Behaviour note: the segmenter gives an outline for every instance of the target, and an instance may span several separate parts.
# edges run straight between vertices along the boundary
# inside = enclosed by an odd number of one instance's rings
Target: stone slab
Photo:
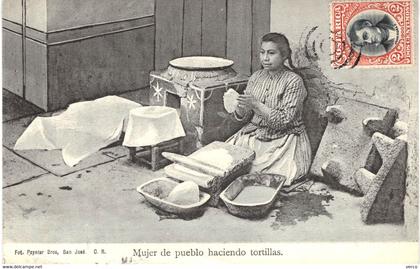
[[[41,167],[56,175],[62,176],[76,172],[90,167],[95,166],[109,162],[114,161],[115,159],[105,155],[101,152],[98,152],[91,155],[84,159],[76,165],[72,167],[66,165],[63,160],[61,150],[52,150],[48,151],[44,150],[26,150],[24,151],[18,151],[17,153],[27,159],[31,161]]]
[[[326,111],[326,115],[328,119],[328,124],[311,167],[310,173],[320,179],[352,193],[361,195],[361,191],[354,178],[353,175],[358,169],[365,166],[368,156],[373,154],[371,136],[375,130],[379,129],[383,132],[388,132],[395,121],[396,113],[389,109],[357,101],[344,98],[340,98],[334,106],[327,107]]]
[[[101,153],[105,155],[114,159],[116,159],[128,156],[129,152],[129,150],[125,147],[121,145],[121,143],[115,146],[105,148],[100,150]]]
[[[364,195],[368,193],[370,187],[374,180],[376,175],[364,168],[360,168],[354,175],[354,178],[360,189],[363,194]]]
[[[326,87],[320,77],[322,78],[322,73],[318,70],[314,70],[305,68],[301,68],[297,70],[304,80],[308,95],[304,104],[303,119],[307,132],[311,146],[311,149],[313,153],[312,160],[315,156],[314,155],[317,151],[328,122],[324,114],[326,107],[335,103],[338,98],[337,94],[331,91],[325,92],[330,89]]]
[[[361,216],[363,221],[368,224],[383,223],[402,223],[404,220],[404,213],[403,206],[406,189],[405,185],[406,177],[407,149],[407,144],[403,137],[392,139],[380,133],[374,133],[372,140],[382,159],[382,165],[377,173],[374,176],[363,168],[359,170],[360,174],[357,180],[363,182],[370,181],[371,183],[367,191],[361,204]]]
[[[408,133],[408,125],[406,122],[397,120],[391,130],[390,135],[391,138],[395,138],[402,135],[407,135]]]
[[[22,158],[15,154],[7,148],[3,147],[3,166],[2,168],[3,180],[2,184],[3,188],[12,185],[17,184],[22,182],[39,176],[49,172],[32,163]]]

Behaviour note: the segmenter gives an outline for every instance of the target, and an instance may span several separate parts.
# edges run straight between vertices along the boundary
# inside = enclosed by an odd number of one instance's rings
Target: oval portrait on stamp
[[[352,48],[364,55],[371,56],[378,56],[386,54],[395,47],[399,40],[400,36],[400,30],[394,17],[387,13],[379,10],[370,10],[359,13],[352,18],[347,26],[346,33]]]

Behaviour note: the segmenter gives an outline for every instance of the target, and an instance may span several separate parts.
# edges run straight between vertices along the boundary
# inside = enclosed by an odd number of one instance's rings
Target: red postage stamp
[[[380,66],[385,67],[409,65],[413,64],[413,24],[412,1],[395,1],[355,2],[343,1],[341,2],[332,2],[331,7],[331,52],[332,58],[331,62],[333,68],[351,68],[355,67]]]

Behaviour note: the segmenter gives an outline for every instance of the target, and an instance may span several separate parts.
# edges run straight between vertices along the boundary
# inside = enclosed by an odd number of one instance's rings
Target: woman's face
[[[268,70],[269,71],[274,71],[279,69],[284,66],[283,65],[285,58],[283,55],[281,55],[280,51],[277,44],[273,42],[269,41],[270,42],[262,42],[260,52],[260,61],[264,69]]]

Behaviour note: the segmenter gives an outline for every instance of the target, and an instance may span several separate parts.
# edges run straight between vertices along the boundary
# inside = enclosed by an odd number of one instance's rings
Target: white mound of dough
[[[193,204],[199,202],[199,188],[197,184],[191,181],[188,181],[181,183],[178,185],[171,191],[166,199],[169,202],[176,204],[182,205],[186,205]]]
[[[223,98],[224,102],[224,106],[227,112],[229,113],[233,113],[235,110],[238,104],[237,97],[238,99],[239,93],[234,90],[231,88],[230,87],[226,93],[225,93]]]

